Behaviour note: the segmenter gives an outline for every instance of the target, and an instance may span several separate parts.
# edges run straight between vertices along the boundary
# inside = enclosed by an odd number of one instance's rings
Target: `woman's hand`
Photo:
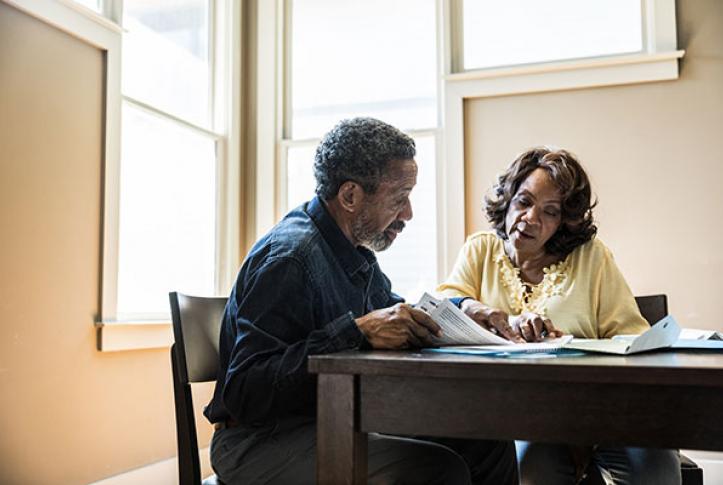
[[[476,300],[470,298],[462,301],[460,308],[465,314],[477,323],[484,328],[509,340],[516,343],[522,343],[526,341],[518,331],[509,324],[507,313],[501,310],[489,307]]]
[[[512,324],[513,329],[528,342],[538,342],[547,337],[553,338],[557,338],[563,335],[562,331],[556,329],[550,319],[538,314],[529,312],[525,312],[513,319]]]

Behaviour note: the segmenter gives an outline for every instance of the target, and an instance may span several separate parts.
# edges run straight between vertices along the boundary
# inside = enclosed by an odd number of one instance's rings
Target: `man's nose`
[[[399,214],[398,218],[402,220],[407,221],[411,220],[413,217],[413,212],[411,202],[408,198],[406,202],[406,203]]]

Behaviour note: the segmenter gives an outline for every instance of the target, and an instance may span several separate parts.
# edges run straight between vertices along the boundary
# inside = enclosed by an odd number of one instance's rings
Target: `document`
[[[466,315],[448,299],[440,300],[426,292],[415,306],[427,312],[430,316],[442,329],[442,337],[433,337],[433,344],[441,348],[427,349],[434,352],[479,355],[549,352],[547,353],[578,351],[624,355],[634,354],[659,349],[674,347],[682,331],[673,316],[668,315],[642,334],[617,336],[611,339],[578,339],[569,335],[534,343],[514,343],[483,328]],[[720,345],[723,349],[723,341],[719,341]]]
[[[671,347],[678,339],[681,330],[675,319],[669,314],[642,334],[631,336],[617,336],[610,339],[574,339],[565,345],[564,348],[592,352],[627,355],[658,349]]]
[[[563,345],[571,340],[572,335],[537,343],[526,343],[520,344],[512,342],[483,328],[466,315],[448,299],[440,300],[426,292],[415,306],[427,312],[430,316],[442,329],[442,337],[433,337],[433,344],[445,348],[439,350],[457,353],[479,354],[493,352],[541,352],[559,349]]]
[[[433,343],[438,346],[457,345],[504,344],[510,344],[511,342],[483,328],[466,315],[448,299],[440,300],[426,292],[415,306],[422,309],[441,327],[442,337],[433,336]]]

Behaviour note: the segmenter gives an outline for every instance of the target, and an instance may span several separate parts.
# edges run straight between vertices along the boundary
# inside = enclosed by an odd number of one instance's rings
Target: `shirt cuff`
[[[329,349],[331,352],[344,350],[359,347],[366,340],[364,336],[357,326],[354,318],[352,312],[348,312],[327,324],[326,329],[328,333],[331,344]]]
[[[460,308],[463,301],[469,299],[471,299],[471,297],[453,297],[448,300],[458,308]]]

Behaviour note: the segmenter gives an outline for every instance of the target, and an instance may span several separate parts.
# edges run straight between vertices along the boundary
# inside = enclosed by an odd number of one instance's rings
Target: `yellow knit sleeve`
[[[598,312],[597,310],[599,335],[600,338],[609,338],[615,335],[624,334],[640,334],[649,328],[647,321],[642,317],[631,291],[621,272],[617,266],[609,249],[601,244],[602,251],[599,272]]]
[[[481,280],[481,268],[486,249],[483,239],[472,235],[465,243],[459,253],[454,266],[450,274],[444,282],[437,287],[437,292],[447,297],[468,297],[479,299]]]

